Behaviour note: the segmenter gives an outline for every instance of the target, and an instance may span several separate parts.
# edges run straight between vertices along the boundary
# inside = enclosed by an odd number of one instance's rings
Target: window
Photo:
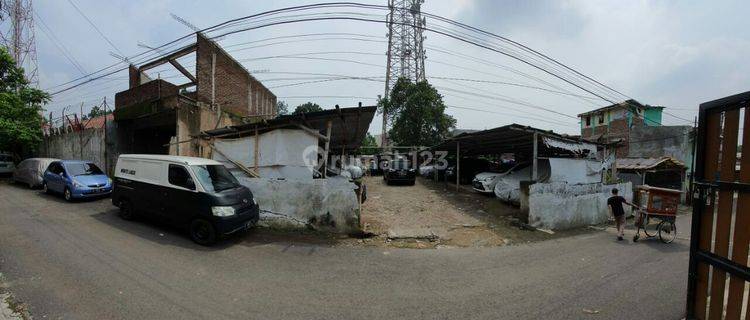
[[[59,174],[64,172],[64,171],[61,164],[58,162],[53,162],[49,167],[49,171],[54,174]]]
[[[177,165],[170,164],[168,170],[168,181],[170,184],[188,189],[193,190],[195,189],[195,185],[192,179],[187,171],[184,167]]]
[[[191,166],[194,170],[197,179],[207,192],[218,192],[239,187],[240,185],[236,178],[222,165],[199,165]]]
[[[591,116],[586,116],[586,126],[590,126],[591,124]]]
[[[598,122],[599,124],[603,124],[604,122],[604,114],[600,114],[598,117]]]
[[[93,163],[67,163],[66,167],[71,176],[90,175],[101,175],[104,173]]]

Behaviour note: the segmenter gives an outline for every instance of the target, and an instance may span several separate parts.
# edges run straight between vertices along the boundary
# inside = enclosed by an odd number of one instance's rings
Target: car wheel
[[[42,184],[42,188],[44,193],[49,194],[51,193],[46,182],[43,182]]]
[[[131,204],[129,200],[121,200],[119,206],[119,216],[124,220],[132,220],[135,218],[135,214],[134,209]]]
[[[72,194],[69,188],[65,188],[64,191],[64,199],[69,202],[71,202],[73,199]]]
[[[213,225],[209,222],[205,220],[201,219],[196,219],[191,222],[190,227],[190,236],[193,241],[199,245],[208,246],[212,245],[216,242],[217,238],[216,231]]]

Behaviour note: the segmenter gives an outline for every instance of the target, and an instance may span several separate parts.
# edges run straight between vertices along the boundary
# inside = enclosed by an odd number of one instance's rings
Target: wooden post
[[[322,174],[323,178],[327,178],[328,152],[329,154],[330,141],[332,125],[332,121],[328,120],[326,124],[326,139],[323,157],[323,165],[321,168],[322,170]]]
[[[456,159],[457,157],[456,164],[456,190],[458,191],[460,187],[460,143],[461,142],[457,141],[456,148]]]
[[[533,140],[533,153],[532,174],[532,181],[537,181],[538,179],[538,133],[534,131]]]
[[[254,160],[254,169],[257,174],[259,174],[259,138],[258,127],[256,124],[254,135],[255,133]]]

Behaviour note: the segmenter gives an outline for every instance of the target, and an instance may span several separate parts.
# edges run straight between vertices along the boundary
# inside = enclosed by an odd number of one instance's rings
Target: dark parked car
[[[120,209],[120,216],[126,220],[132,219],[138,214],[158,219],[179,227],[186,227],[193,241],[202,245],[210,245],[216,242],[218,238],[254,227],[259,219],[259,207],[251,191],[240,183],[222,164],[217,161],[201,158],[160,155],[120,155],[115,170],[115,190],[112,196],[112,203]]]
[[[416,175],[416,171],[411,162],[405,159],[400,159],[396,160],[389,161],[388,168],[384,170],[384,179],[386,183],[390,185],[394,182],[401,182],[413,185],[415,184]]]

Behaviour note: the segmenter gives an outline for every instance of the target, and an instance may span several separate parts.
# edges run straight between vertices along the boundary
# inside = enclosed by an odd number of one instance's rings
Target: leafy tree
[[[364,138],[360,146],[360,154],[376,154],[378,150],[377,147],[377,143],[375,138],[368,132]]]
[[[99,106],[93,106],[89,113],[85,116],[85,119],[89,119],[105,115],[112,113],[112,110],[105,110]]]
[[[286,102],[282,101],[277,101],[276,106],[277,116],[280,115],[285,115],[289,114],[288,105]]]
[[[308,113],[311,112],[323,111],[323,110],[318,104],[311,102],[307,102],[305,103],[300,105],[296,107],[293,113],[294,114]]]
[[[50,100],[50,96],[45,92],[29,86],[29,82],[25,78],[23,69],[16,66],[15,62],[4,47],[0,47],[0,150],[7,150],[19,154],[23,151],[34,151],[42,139],[41,125],[44,120],[42,114],[42,105]]]
[[[405,78],[399,78],[388,98],[379,100],[379,105],[384,114],[392,124],[392,128],[388,132],[389,140],[396,145],[411,146],[430,146],[438,143],[449,136],[450,130],[456,127],[456,120],[451,116],[445,114],[445,105],[439,92],[426,81],[414,83]]]

